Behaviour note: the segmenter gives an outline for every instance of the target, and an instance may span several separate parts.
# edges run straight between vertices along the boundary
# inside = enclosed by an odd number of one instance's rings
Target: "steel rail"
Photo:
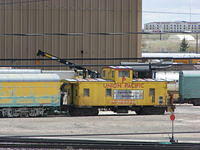
[[[151,149],[158,150],[156,149],[170,150],[181,149],[179,150],[185,149],[189,149],[197,147],[200,147],[200,144],[192,143],[180,143],[160,142],[143,142],[123,141],[109,141],[103,140],[105,141],[93,140],[80,140],[60,139],[46,139],[30,138],[32,139],[26,138],[0,138],[0,148],[55,148],[63,149],[68,148],[75,149],[79,148],[96,149]]]
[[[99,133],[95,134],[76,134],[60,135],[30,135],[14,136],[4,136],[2,137],[9,138],[24,138],[27,137],[25,138],[29,137],[27,138],[40,137],[49,137],[47,138],[52,137],[79,137],[84,136],[82,137],[87,136],[106,136],[121,135],[150,135],[165,134],[171,134],[171,132],[141,132],[139,133],[105,133],[97,134]],[[176,134],[200,134],[200,131],[179,131],[177,132],[173,132]]]

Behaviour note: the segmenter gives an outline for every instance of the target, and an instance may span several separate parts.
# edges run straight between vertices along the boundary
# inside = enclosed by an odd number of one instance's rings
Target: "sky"
[[[142,18],[143,24],[145,23],[157,21],[157,22],[168,21],[189,21],[200,22],[200,0],[142,0],[143,14],[143,20]],[[159,13],[155,13],[157,12],[170,12],[183,13],[187,13],[185,14],[173,14]],[[154,13],[148,13],[150,12],[156,12]],[[190,14],[191,11],[191,16]]]

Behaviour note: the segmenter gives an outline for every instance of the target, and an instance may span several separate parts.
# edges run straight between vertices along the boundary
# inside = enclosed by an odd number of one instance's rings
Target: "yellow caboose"
[[[99,108],[100,109],[110,110],[119,113],[128,113],[128,109],[134,111],[138,114],[150,115],[151,114],[164,114],[165,110],[167,110],[168,103],[167,100],[167,82],[162,80],[142,79],[133,79],[133,71],[131,67],[123,66],[111,66],[103,69],[102,74],[102,78],[93,79],[89,78],[83,79],[78,78],[76,79],[68,79],[64,80],[61,88],[62,92],[62,103],[68,108],[71,115],[98,115]]]

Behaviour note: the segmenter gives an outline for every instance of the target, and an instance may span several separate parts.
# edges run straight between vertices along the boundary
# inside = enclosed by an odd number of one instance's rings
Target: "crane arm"
[[[96,71],[89,70],[81,66],[77,65],[74,63],[67,61],[64,59],[62,59],[51,54],[40,50],[38,50],[37,55],[38,56],[46,57],[48,58],[56,61],[66,65],[69,66],[70,69],[74,68],[75,69],[79,70],[83,70],[84,75],[84,79],[86,75],[86,71],[91,77],[95,78],[99,76],[99,73],[95,72]]]

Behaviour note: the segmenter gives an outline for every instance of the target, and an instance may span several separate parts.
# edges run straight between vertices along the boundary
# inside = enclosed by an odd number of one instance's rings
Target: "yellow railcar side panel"
[[[60,91],[60,87],[61,83],[59,82],[1,82],[0,85],[0,104],[1,106],[6,105],[6,106],[10,104],[14,105],[23,104],[54,104],[59,103]]]
[[[190,63],[199,63],[200,61],[200,59],[193,59],[189,60],[185,59],[182,59],[178,60],[174,60],[174,62],[179,63],[189,64]]]
[[[79,88],[74,104],[78,106],[130,106],[135,105],[135,106],[156,105],[167,105],[167,82],[159,82],[151,81],[153,82],[147,81],[149,82],[137,82],[127,83],[105,82],[79,82],[77,87]],[[150,93],[150,89],[155,89],[155,94],[153,99]],[[106,89],[111,89],[111,96],[106,96]],[[89,94],[89,96],[84,94],[84,89],[90,89]],[[162,97],[162,103],[159,102],[160,97]],[[124,95],[129,97],[123,98]],[[124,92],[127,94],[122,94]]]

